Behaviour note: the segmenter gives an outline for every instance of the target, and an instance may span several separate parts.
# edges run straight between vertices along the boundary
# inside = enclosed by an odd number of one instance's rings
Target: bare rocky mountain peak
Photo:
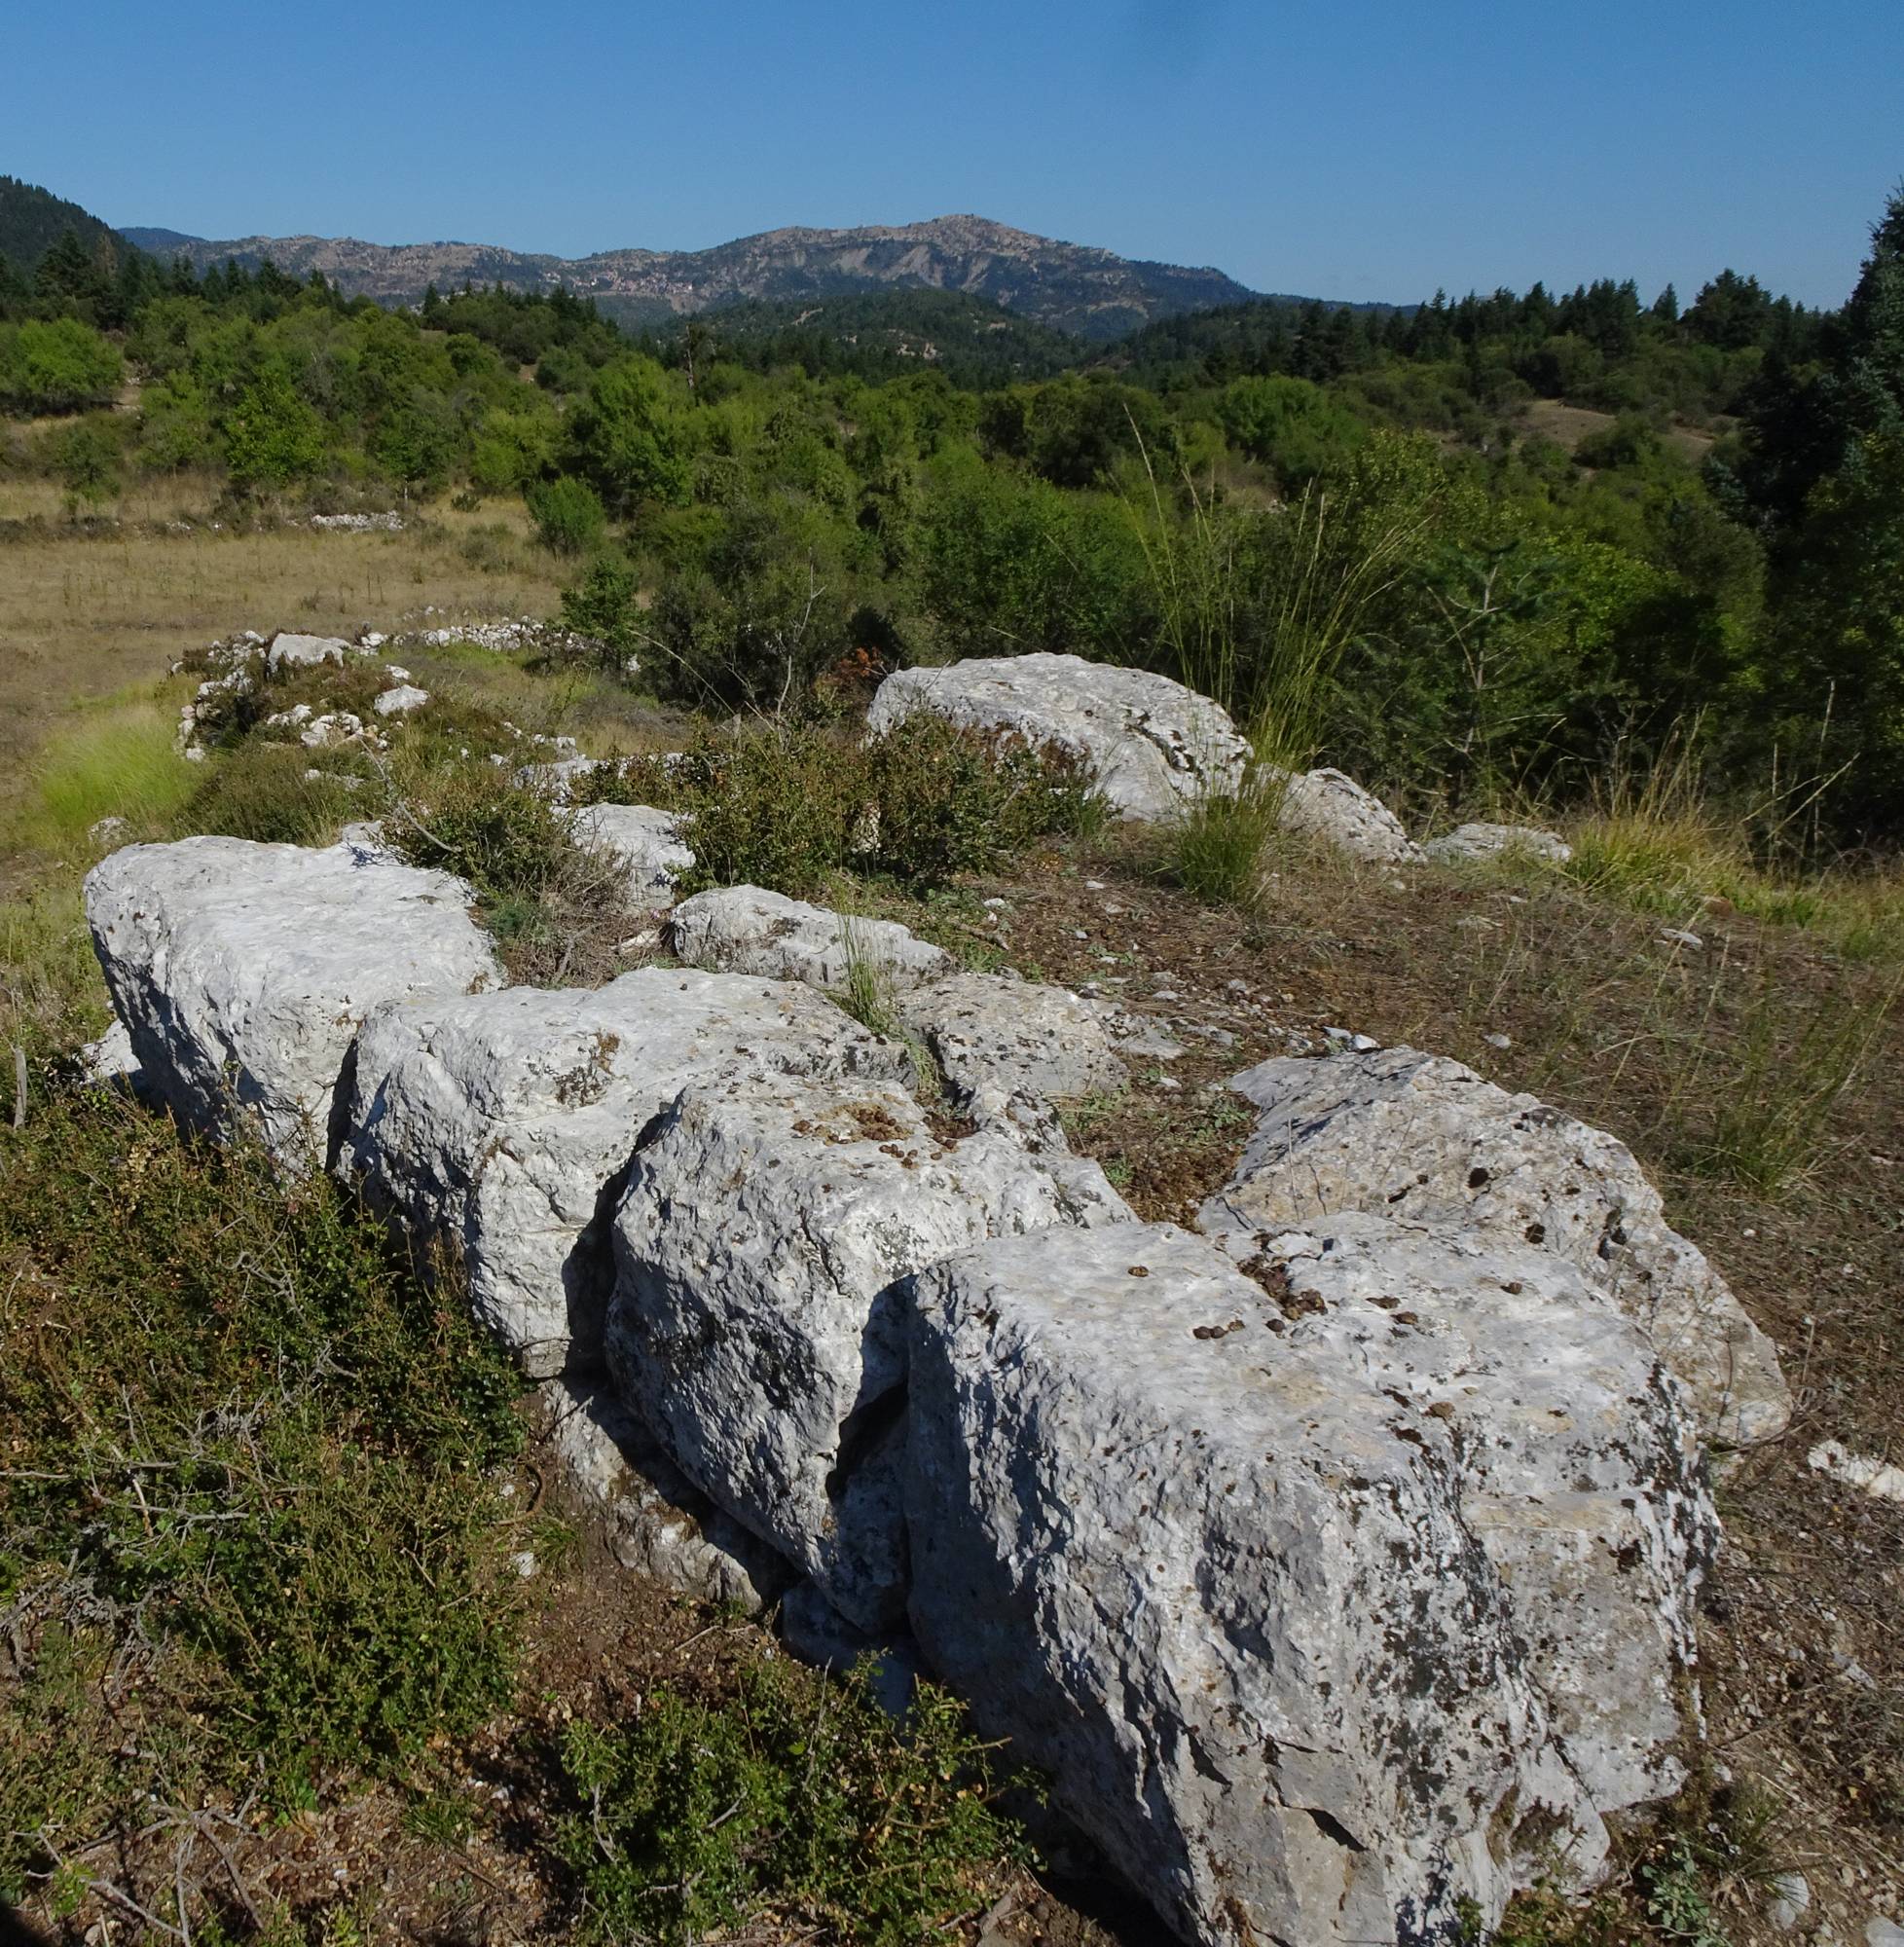
[[[208,240],[167,231],[127,230],[128,239],[163,256],[184,253],[201,271],[231,258],[250,269],[268,257],[282,270],[303,276],[319,271],[347,292],[392,304],[417,303],[431,283],[448,290],[468,281],[533,291],[566,286],[595,299],[606,314],[635,327],[748,300],[814,300],[887,289],[940,289],[978,297],[1049,326],[1087,338],[1110,339],[1154,319],[1247,298],[1250,291],[1218,270],[1126,260],[1108,250],[1044,238],[969,212],[906,224],[824,228],[786,226],[701,250],[614,249],[574,259],[458,241],[383,245],[349,238],[292,237]]]

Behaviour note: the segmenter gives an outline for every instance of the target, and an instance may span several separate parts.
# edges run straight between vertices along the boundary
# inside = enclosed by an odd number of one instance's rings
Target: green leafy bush
[[[122,381],[124,364],[118,349],[93,328],[74,317],[0,325],[0,407],[22,413],[67,412],[110,403]]]
[[[864,1665],[839,1685],[778,1661],[747,1670],[732,1700],[711,1705],[667,1689],[647,1696],[634,1723],[604,1730],[576,1722],[567,1733],[561,1762],[576,1801],[559,1842],[582,1886],[585,1937],[602,1941],[651,1940],[683,1947],[765,1916],[799,1917],[850,1947],[882,1947],[930,1937],[972,1906],[1002,1864],[1023,1855],[1019,1833],[996,1809],[988,1751],[970,1735],[961,1706],[924,1684],[902,1728],[883,1713]]]
[[[525,498],[542,542],[554,553],[565,555],[586,554],[600,540],[605,525],[605,513],[598,495],[583,481],[565,475],[550,481],[532,483],[526,491]]]

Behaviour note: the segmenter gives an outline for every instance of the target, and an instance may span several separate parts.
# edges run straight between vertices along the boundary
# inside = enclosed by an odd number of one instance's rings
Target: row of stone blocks
[[[857,1025],[815,989],[842,922],[747,888],[700,896],[676,911],[676,949],[703,965],[641,969],[592,992],[509,988],[458,881],[349,844],[319,851],[208,838],[117,852],[88,878],[88,918],[145,1087],[197,1128],[252,1124],[287,1170],[334,1169],[411,1238],[459,1255],[476,1311],[569,1405],[565,1437],[579,1473],[642,1503],[651,1563],[782,1600],[814,1634],[913,1643],[922,1662],[1054,1780],[1056,1800],[1187,1939],[1335,1943],[1449,1938],[1469,1905],[1490,1920],[1519,1884],[1590,1881],[1607,1852],[1607,1817],[1673,1790],[1697,1726],[1693,1596],[1717,1538],[1703,1453],[1775,1431],[1786,1408],[1773,1352],[1612,1138],[1411,1049],[1264,1064],[1237,1081],[1261,1118],[1247,1155],[1192,1231],[1138,1223],[1094,1165],[1070,1154],[1046,1101],[1116,1081],[1112,1024],[1062,990],[961,973],[897,928],[862,935],[953,1088],[956,1129],[914,1099],[910,1049]]]

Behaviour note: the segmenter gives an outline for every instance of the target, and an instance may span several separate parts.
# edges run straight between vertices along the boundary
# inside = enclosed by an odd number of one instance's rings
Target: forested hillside
[[[583,297],[464,289],[396,312],[265,265],[196,272],[64,231],[0,291],[0,386],[8,469],[58,479],[81,514],[143,476],[186,475],[241,520],[308,507],[526,496],[548,545],[571,561],[570,618],[641,664],[640,681],[677,700],[749,707],[804,695],[833,672],[966,653],[1050,648],[1168,668],[1217,691],[1274,745],[1339,763],[1403,801],[1583,795],[1666,753],[1695,756],[1755,815],[1765,843],[1888,843],[1904,808],[1904,202],[1893,198],[1846,309],[1814,313],[1730,271],[1683,302],[1614,280],[1379,310],[1263,300],[1153,324],[1110,348],[1089,348],[965,295],[911,291],[724,310],[633,342]]]

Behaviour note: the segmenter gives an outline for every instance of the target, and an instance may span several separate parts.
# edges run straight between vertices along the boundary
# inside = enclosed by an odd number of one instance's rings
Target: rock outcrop
[[[1092,764],[1100,795],[1127,820],[1164,821],[1207,793],[1240,790],[1252,753],[1220,706],[1163,676],[1067,655],[1035,653],[896,672],[882,682],[869,711],[869,727],[878,735],[918,712],[929,712],[965,728],[1009,737],[1034,748],[1052,746]]]
[[[353,646],[343,639],[319,637],[281,631],[272,638],[266,658],[267,669],[274,675],[288,668],[312,668],[326,663],[342,666]]]
[[[682,836],[677,815],[646,806],[600,803],[579,807],[568,814],[570,830],[579,842],[610,855],[621,868],[629,904],[650,908],[672,900],[679,876],[693,867],[696,857]]]
[[[762,1610],[787,1586],[790,1570],[773,1551],[713,1505],[663,1453],[653,1434],[609,1388],[586,1382],[552,1380],[542,1389],[541,1408],[548,1439],[568,1485],[604,1528],[616,1560],[667,1587],[704,1601]]]
[[[1691,1394],[1705,1433],[1724,1444],[1742,1445],[1776,1435],[1790,1417],[1790,1400],[1773,1348],[1701,1252],[1666,1224],[1661,1199],[1625,1144],[1525,1094],[1509,1094],[1453,1060],[1399,1047],[1367,1053],[1266,1061],[1230,1084],[1259,1111],[1259,1124],[1231,1180],[1199,1213],[1199,1226],[1241,1259],[1253,1255],[1257,1235],[1358,1211],[1450,1227],[1469,1238],[1559,1254],[1575,1265],[1633,1319]]]
[[[919,1033],[937,1063],[956,1107],[969,1114],[1016,1096],[1036,1102],[1064,1102],[1117,1089],[1128,1080],[1104,1007],[1058,987],[992,974],[956,973],[904,994],[897,1005],[902,1018]]]
[[[175,843],[128,847],[96,864],[85,881],[86,913],[116,1013],[126,1027],[146,1086],[191,1127],[226,1133],[239,1117],[252,1122],[279,1164],[301,1172],[327,1162],[339,1139],[340,1087],[363,1015],[383,1001],[471,993],[503,984],[503,970],[469,913],[470,888],[449,874],[382,862],[347,845],[320,850],[201,836]]]
[[[891,1084],[910,1073],[905,1049],[870,1036],[823,998],[795,985],[691,971],[645,969],[625,974],[597,991],[516,989],[383,1006],[367,1017],[360,1040],[337,1168],[422,1244],[444,1243],[460,1257],[475,1312],[535,1378],[600,1364],[603,1318],[612,1273],[605,1228],[641,1134],[688,1085],[736,1075],[798,1082]]]
[[[1275,787],[1280,792],[1279,821],[1283,827],[1317,839],[1353,858],[1374,863],[1404,863],[1418,861],[1422,855],[1393,813],[1378,799],[1339,770],[1324,768],[1286,777]]]
[[[1465,1901],[1488,1924],[1537,1869],[1591,1878],[1607,1847],[1600,1814],[1665,1778],[1655,1740],[1676,1733],[1694,1588],[1712,1527],[1673,1392],[1642,1340],[1564,1264],[1523,1248],[1515,1281],[1483,1277],[1447,1243],[1375,1222],[1345,1246],[1295,1239],[1280,1279],[1252,1282],[1198,1238],[1168,1226],[1061,1231],[985,1244],[912,1281],[906,1507],[913,1558],[912,1625],[931,1662],[970,1697],[981,1721],[1055,1778],[1057,1799],[1190,1940],[1335,1946],[1452,1939]],[[1575,1660],[1600,1659],[1587,1691],[1619,1680],[1619,1699],[1557,1702],[1549,1683],[1576,1679]]]
[[[941,1144],[902,1087],[785,1085],[751,1080],[686,1089],[637,1153],[613,1230],[617,1277],[607,1324],[608,1366],[622,1389],[696,1485],[804,1570],[851,1623],[876,1631],[903,1608],[906,1561],[897,1493],[905,1331],[897,1281],[984,1237],[1130,1218],[1099,1171],[1062,1181],[1023,1150],[992,1132]]]
[[[943,950],[918,939],[902,924],[842,914],[751,885],[709,890],[680,902],[670,917],[669,937],[675,955],[689,967],[799,982],[829,991],[846,990],[856,965],[865,968],[883,983],[894,987],[951,972],[955,964]]]
[[[1422,846],[1423,856],[1436,863],[1450,863],[1483,861],[1507,855],[1560,865],[1572,859],[1572,848],[1555,832],[1527,826],[1470,821]]]

